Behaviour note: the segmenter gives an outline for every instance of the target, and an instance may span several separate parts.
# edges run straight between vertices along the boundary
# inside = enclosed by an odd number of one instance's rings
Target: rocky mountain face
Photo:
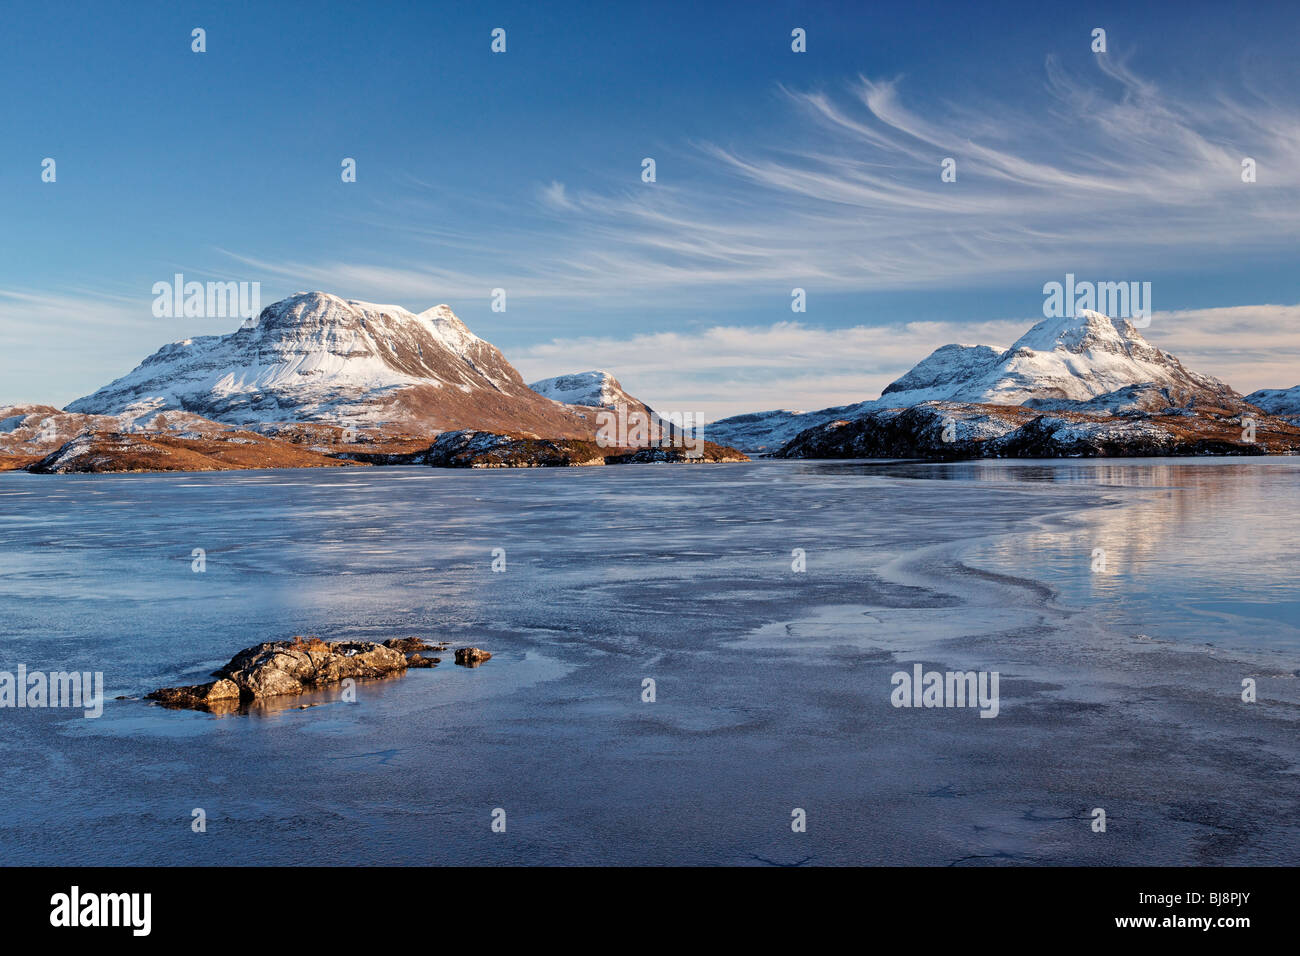
[[[117,415],[130,408],[186,411],[215,421],[269,431],[279,424],[324,423],[355,428],[378,428],[424,435],[464,427],[521,431],[554,437],[584,438],[595,432],[591,412],[550,401],[531,390],[497,348],[477,337],[443,304],[416,315],[400,307],[347,300],[322,292],[300,293],[272,304],[229,335],[195,337],[163,347],[125,376],[67,406],[70,413]]]
[[[730,418],[706,426],[710,438],[746,450],[776,451],[773,446],[784,447],[808,429],[836,421],[850,421],[933,402],[960,405],[1014,407],[1102,416],[1160,412],[1166,409],[1219,410],[1229,415],[1239,413],[1243,398],[1220,380],[1188,370],[1176,357],[1149,344],[1129,322],[1085,310],[1075,317],[1046,319],[1036,324],[1009,348],[945,344],[884,390],[880,399],[812,412],[770,412]]]

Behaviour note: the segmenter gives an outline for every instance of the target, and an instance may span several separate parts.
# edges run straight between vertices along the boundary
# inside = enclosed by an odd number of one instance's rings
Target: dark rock
[[[606,456],[606,464],[682,463],[687,464],[740,462],[751,460],[747,456],[735,449],[704,441],[701,448],[695,449],[684,446],[650,447]]]
[[[383,646],[399,651],[408,655],[415,652],[432,649],[432,645],[428,644],[425,640],[419,637],[409,637],[405,638],[396,638],[385,641]]]
[[[454,658],[456,664],[463,666],[468,666],[475,667],[492,657],[492,654],[479,648],[473,647],[465,647],[456,649]]]
[[[471,430],[441,433],[419,461],[437,467],[497,468],[600,466],[629,463],[666,462],[680,463],[748,461],[748,457],[736,450],[705,441],[697,451],[690,451],[685,447],[607,448],[595,441],[582,439],[550,439]]]
[[[907,408],[877,409],[850,419],[838,419],[805,429],[774,455],[783,458],[923,458],[927,459],[1235,455],[1294,454],[1300,451],[1300,428],[1286,421],[1261,415],[1254,418],[1238,410],[1191,406],[1149,412],[1125,405],[1118,414],[1082,403],[1056,402],[1057,410],[1045,411],[1038,407],[959,403],[931,401]],[[1254,441],[1244,438],[1244,417],[1254,422]],[[1125,395],[1150,396],[1150,392],[1130,388]]]
[[[146,695],[147,699],[153,699],[166,706],[175,707],[202,707],[220,701],[239,701],[242,696],[241,688],[233,681],[224,678],[211,683],[160,689]]]

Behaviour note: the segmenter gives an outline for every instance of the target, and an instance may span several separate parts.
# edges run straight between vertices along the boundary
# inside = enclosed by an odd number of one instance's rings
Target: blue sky
[[[1151,281],[1157,314],[1147,337],[1242,390],[1300,382],[1300,89],[1294,5],[1166,5],[922,4],[507,4],[145,3],[55,4],[9,8],[0,42],[5,91],[0,101],[0,401],[63,404],[118,376],[166,341],[232,330],[230,319],[154,319],[152,285],[182,271],[187,279],[260,281],[263,304],[306,288],[421,310],[445,301],[480,335],[499,346],[529,379],[602,366],[652,405],[722,414],[772,407],[816,407],[867,398],[936,346],[954,340],[1006,345],[1041,314],[1043,283],[1064,277]],[[1238,162],[1255,157],[1259,181],[1242,184]],[[507,29],[507,53],[489,51],[492,28]],[[340,182],[342,158],[357,159],[357,183]],[[1108,53],[1090,51],[1092,28],[1106,28]],[[807,289],[807,313],[790,312],[793,287]],[[57,183],[40,182],[42,158],[56,158]],[[192,28],[207,30],[207,53],[190,52]],[[939,162],[956,158],[957,182],[941,183]],[[655,157],[658,182],[641,182],[641,159]],[[790,51],[792,28],[807,30],[807,53]],[[490,310],[494,287],[507,289],[507,312]]]

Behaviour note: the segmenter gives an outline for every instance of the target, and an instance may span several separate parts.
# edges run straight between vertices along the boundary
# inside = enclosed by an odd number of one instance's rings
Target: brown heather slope
[[[19,469],[40,461],[81,435],[93,432],[113,433],[168,434],[177,436],[217,440],[234,431],[231,427],[182,411],[161,412],[137,407],[116,415],[100,415],[65,412],[50,406],[26,404],[0,407],[0,471]]]
[[[430,436],[443,432],[469,428],[498,432],[522,432],[563,439],[591,439],[596,434],[598,409],[563,405],[537,395],[521,383],[504,385],[499,392],[480,390],[472,394],[455,389],[425,385],[413,385],[400,390],[382,406],[384,416],[406,432],[417,431]]]
[[[192,439],[157,433],[131,433],[90,431],[79,436],[57,451],[29,466],[29,471],[42,474],[123,472],[189,472],[252,469],[365,466],[361,463],[333,457],[279,440],[245,431],[232,432],[216,439]]]
[[[475,431],[446,432],[434,439],[377,432],[358,434],[332,426],[308,424],[273,437],[244,430],[223,430],[199,437],[156,432],[86,431],[46,456],[25,459],[14,456],[14,465],[41,474],[198,471],[423,464],[438,467],[554,467],[632,463],[748,461],[737,451],[705,442],[699,457],[689,457],[683,448],[601,448],[595,441],[580,439],[553,439]]]

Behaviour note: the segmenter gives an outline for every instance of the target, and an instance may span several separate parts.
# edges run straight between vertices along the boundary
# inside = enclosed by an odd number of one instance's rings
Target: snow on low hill
[[[162,412],[140,405],[131,405],[114,415],[95,415],[66,412],[47,406],[29,405],[0,406],[0,457],[17,457],[49,454],[82,433],[93,430],[126,433],[158,432],[194,438],[207,438],[225,431],[230,427],[187,412]]]
[[[769,454],[776,451],[806,429],[836,418],[852,417],[857,409],[871,403],[858,404],[812,411],[782,409],[750,413],[733,416],[705,425],[699,432],[705,439],[750,453]]]
[[[880,399],[812,412],[763,412],[724,419],[705,427],[708,439],[749,451],[771,451],[804,430],[832,420],[854,418],[877,410],[908,407],[935,400],[959,403],[1064,407],[1085,402],[1093,411],[1192,405],[1234,405],[1242,400],[1223,381],[1187,370],[1176,357],[1149,344],[1130,322],[1084,310],[1078,316],[1046,319],[1034,325],[1007,350],[986,346],[944,345],[882,391]]]
[[[1256,406],[1269,414],[1290,418],[1300,417],[1300,385],[1287,389],[1262,389],[1251,393],[1245,397],[1245,401]]]
[[[590,417],[556,405],[532,392],[498,349],[473,334],[444,304],[415,315],[402,307],[342,299],[323,292],[299,293],[272,304],[231,334],[190,338],[161,348],[125,376],[67,406],[70,413],[117,414],[131,406],[156,410],[183,409],[216,421],[254,426],[286,422],[325,422],[355,426],[388,425],[425,433],[463,427],[513,429],[576,438],[591,433]]]
[[[673,421],[671,414],[666,421],[653,409],[642,401],[630,395],[612,374],[602,369],[553,377],[536,382],[529,386],[535,392],[567,406],[576,406],[579,413],[584,408],[619,410],[631,427],[635,427],[635,422],[626,417],[638,412],[645,414],[648,427],[647,439],[656,443],[664,437],[681,431],[681,420]],[[597,413],[598,424],[601,416]]]
[[[528,385],[532,390],[550,399],[564,404],[613,409],[622,404],[640,408],[643,403],[629,395],[613,375],[605,370],[594,370],[548,378]]]

